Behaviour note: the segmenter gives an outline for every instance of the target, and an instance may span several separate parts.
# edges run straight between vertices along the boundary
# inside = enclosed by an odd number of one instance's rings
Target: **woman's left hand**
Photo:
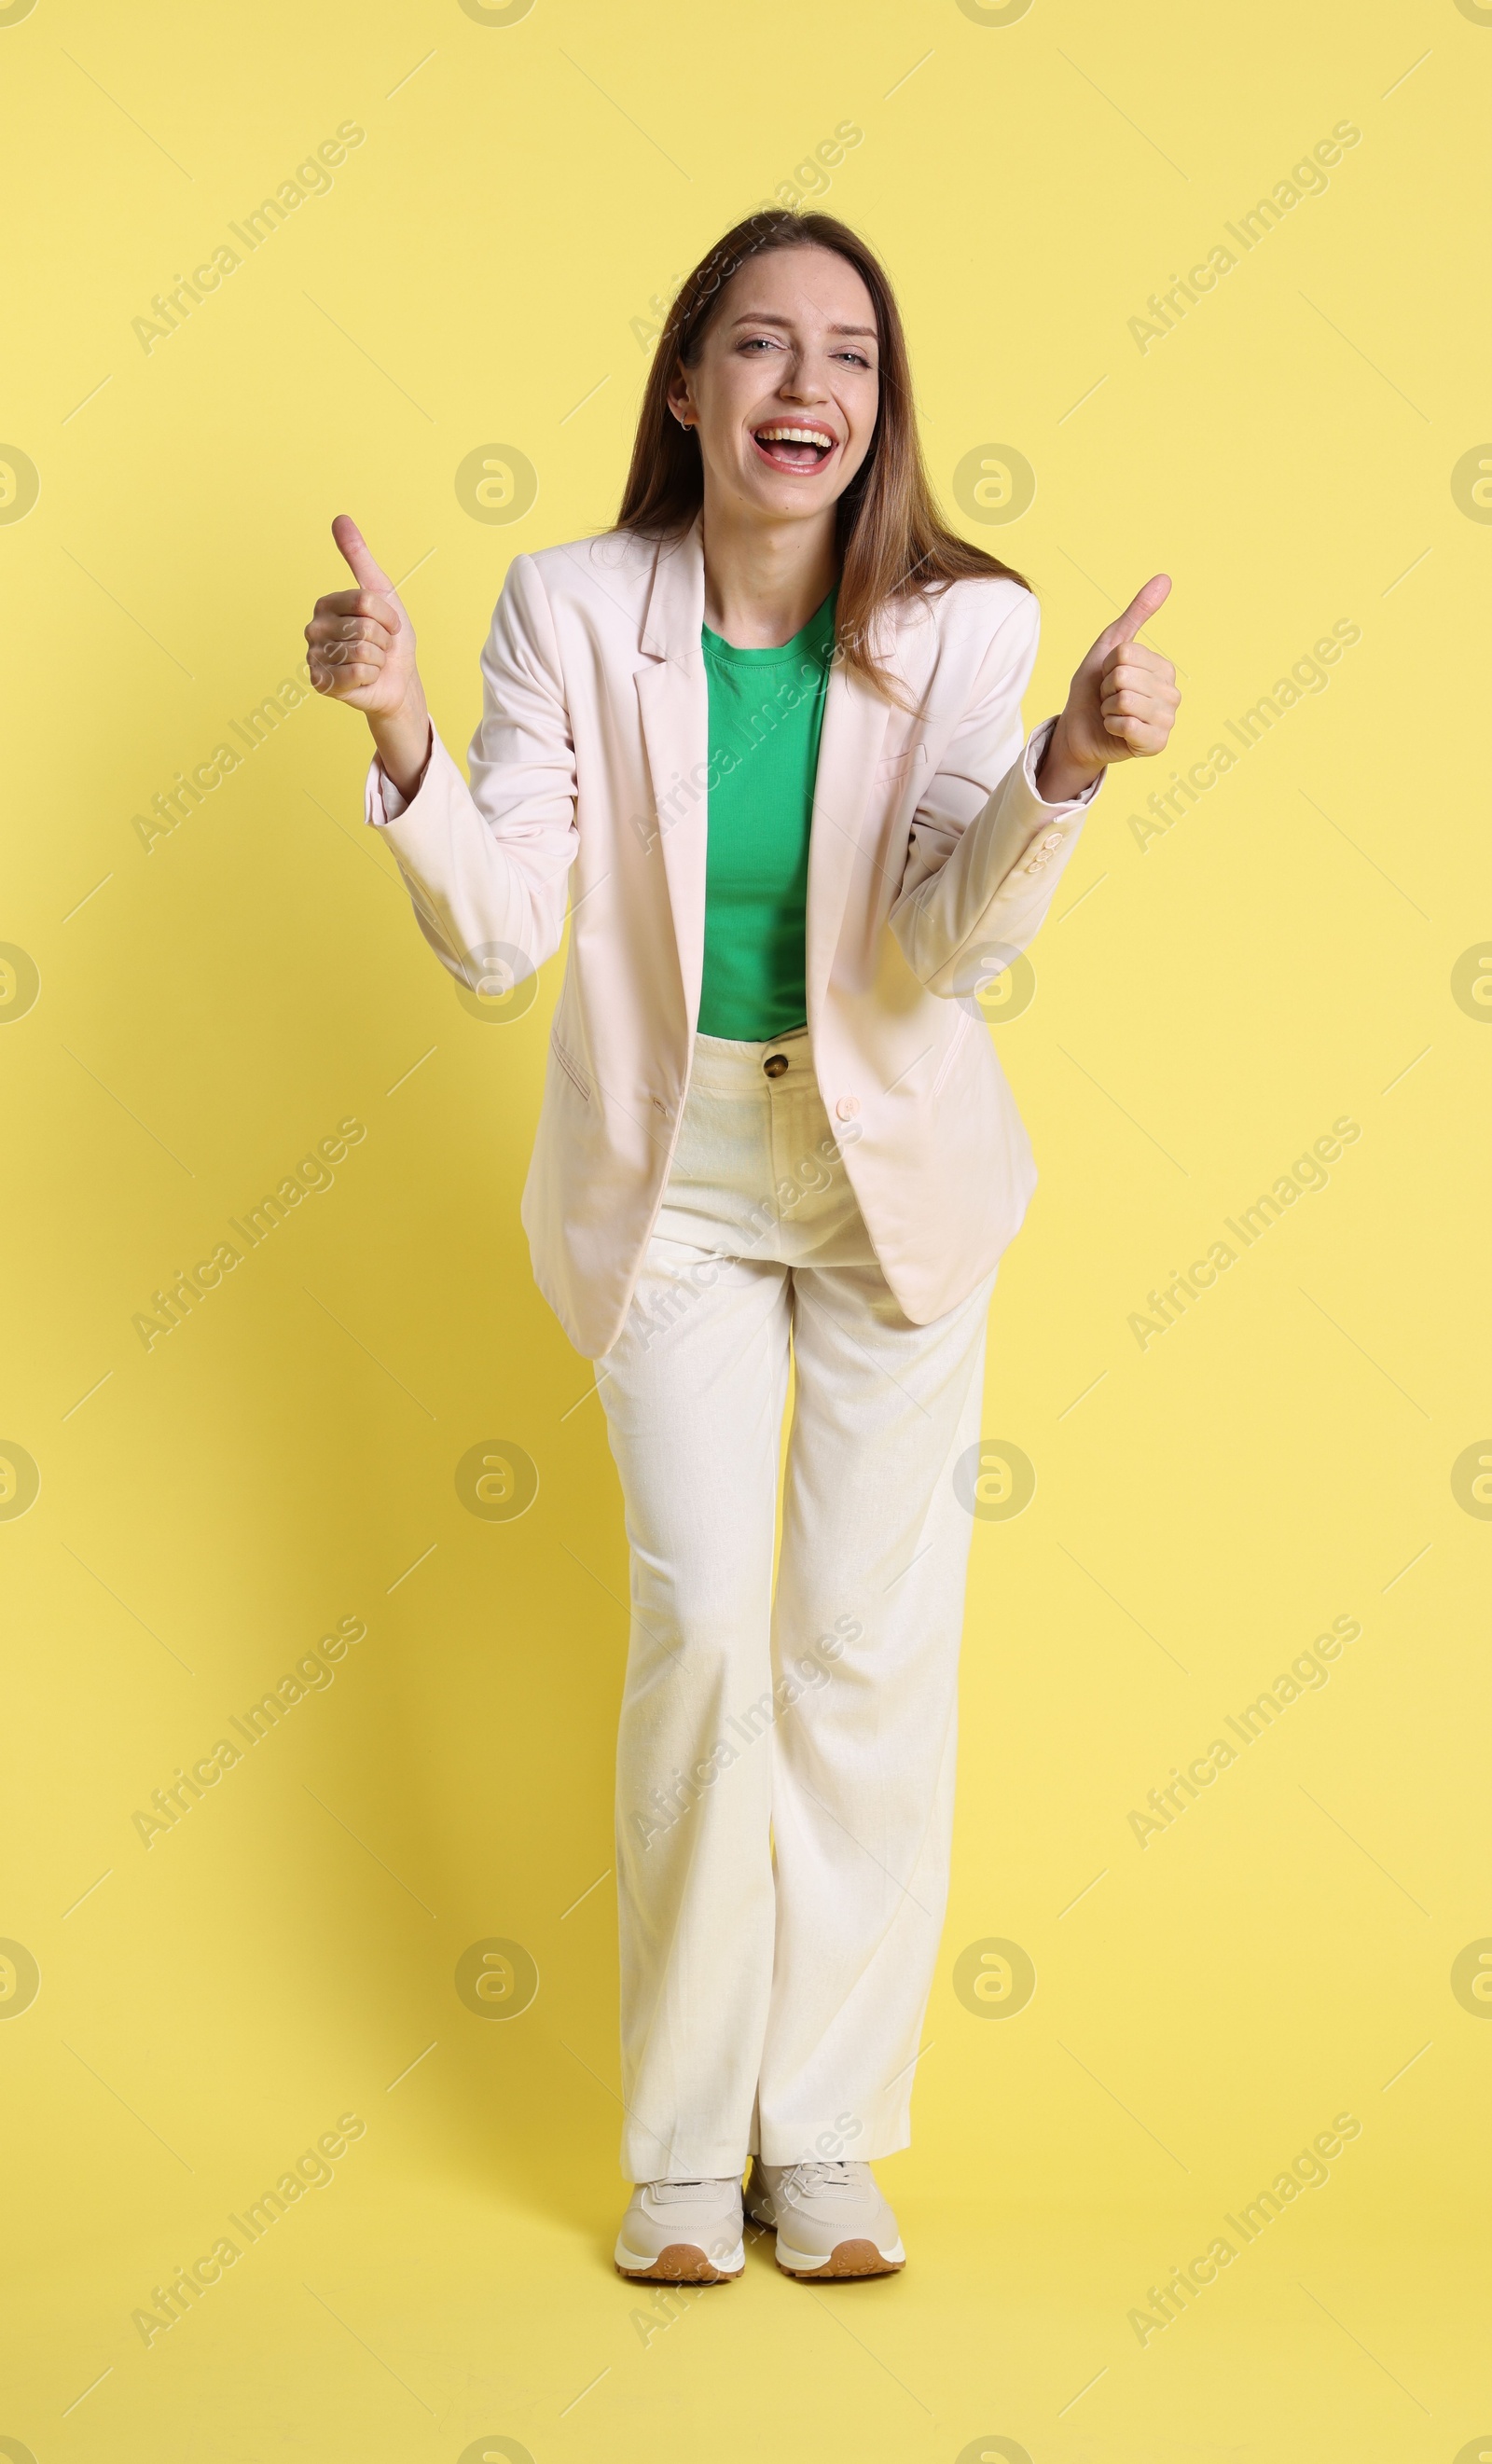
[[[1173,664],[1133,638],[1170,594],[1171,581],[1162,573],[1147,583],[1121,616],[1105,628],[1073,675],[1067,702],[1055,726],[1037,775],[1039,791],[1046,802],[1061,803],[1083,793],[1107,764],[1127,759],[1153,757],[1168,743],[1179,700]]]

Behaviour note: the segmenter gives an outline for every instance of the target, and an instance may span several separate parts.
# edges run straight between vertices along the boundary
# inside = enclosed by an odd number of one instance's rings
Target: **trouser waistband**
[[[760,1041],[737,1041],[696,1035],[691,1083],[720,1093],[746,1094],[767,1088],[789,1092],[817,1083],[809,1031],[805,1023],[778,1037]]]

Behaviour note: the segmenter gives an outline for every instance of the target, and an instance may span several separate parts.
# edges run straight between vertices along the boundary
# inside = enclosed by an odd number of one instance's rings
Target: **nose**
[[[779,389],[784,396],[795,401],[824,402],[829,391],[820,358],[811,348],[800,346],[789,357],[784,367]]]

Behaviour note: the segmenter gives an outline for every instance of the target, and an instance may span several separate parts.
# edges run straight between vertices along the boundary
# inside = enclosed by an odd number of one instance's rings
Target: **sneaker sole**
[[[701,2247],[684,2242],[668,2245],[653,2259],[628,2251],[619,2242],[612,2262],[617,2273],[629,2280],[646,2281],[711,2283],[736,2280],[744,2272],[744,2251],[741,2243],[717,2266]]]
[[[905,2252],[899,2239],[891,2251],[884,2252],[869,2238],[851,2238],[837,2244],[828,2257],[797,2252],[784,2244],[779,2232],[775,2260],[779,2271],[796,2278],[857,2278],[901,2272],[906,2264]],[[777,2227],[764,2227],[775,2232]]]

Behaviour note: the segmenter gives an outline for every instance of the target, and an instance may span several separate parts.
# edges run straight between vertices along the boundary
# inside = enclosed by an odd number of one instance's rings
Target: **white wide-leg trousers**
[[[920,1328],[903,1317],[878,1267],[844,1164],[815,1082],[806,1029],[760,1045],[700,1037],[673,1168],[629,1318],[597,1371],[624,1493],[631,1559],[631,1637],[619,1732],[617,1816],[624,2101],[623,2169],[632,2181],[736,2174],[752,2150],[770,2163],[889,2153],[908,2144],[915,2056],[944,1914],[952,1821],[957,1669],[971,1520],[954,1493],[953,1466],[979,1436],[985,1327],[994,1275],[944,1317]],[[775,1597],[773,1582],[780,1445],[790,1353],[796,1376]]]

